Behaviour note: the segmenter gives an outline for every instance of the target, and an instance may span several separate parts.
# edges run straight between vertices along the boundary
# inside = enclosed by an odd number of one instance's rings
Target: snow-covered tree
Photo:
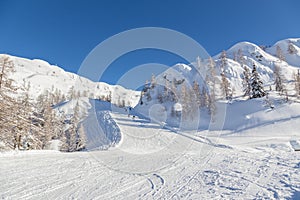
[[[294,78],[295,88],[296,96],[300,96],[300,70],[298,69],[297,73],[294,74]]]
[[[78,133],[79,115],[79,104],[77,100],[75,107],[73,108],[74,110],[74,112],[70,120],[69,119],[70,123],[69,128],[68,127],[66,134],[67,132],[67,136],[68,150],[70,152],[72,152],[77,150]]]
[[[16,92],[17,88],[14,85],[14,84],[13,80],[9,78],[10,72],[11,74],[14,70],[14,65],[13,63],[8,56],[2,56],[0,59],[0,131],[1,129],[0,140],[3,142],[10,148],[14,148],[15,142],[17,140],[18,140],[17,136],[12,133],[13,130],[17,119],[17,115],[15,114],[16,110],[17,101],[12,97]]]
[[[221,70],[222,71],[224,71],[226,66],[227,66],[227,55],[225,50],[223,50],[219,58],[221,62],[220,64]]]
[[[228,79],[225,75],[224,71],[220,73],[221,77],[221,88],[223,95],[225,99],[230,100],[232,99],[232,89],[230,83]]]
[[[193,83],[193,93],[194,93],[196,98],[196,102],[199,108],[201,105],[201,92],[199,86],[199,85],[195,80]]]
[[[209,105],[209,96],[206,88],[203,86],[201,90],[200,106],[202,108],[207,108]]]
[[[156,84],[156,78],[154,74],[152,74],[150,84],[152,86],[150,86],[152,89],[155,88]]]
[[[76,150],[79,151],[84,150],[86,145],[86,140],[85,131],[83,126],[82,123],[79,127],[78,132],[78,136]]]
[[[205,81],[208,87],[208,95],[207,93],[208,99],[208,106],[209,112],[212,116],[213,115],[216,113],[216,104],[215,106],[216,98],[216,74],[215,65],[216,67],[214,60],[210,57],[209,59],[207,75],[205,79]]]
[[[280,92],[281,96],[283,94],[285,90],[284,81],[284,75],[283,77],[282,71],[280,65],[276,64],[275,63],[273,75],[274,77],[275,90],[279,92]]]
[[[74,87],[75,86],[71,86],[69,89],[68,94],[69,95],[67,95],[69,100],[77,98],[76,97],[76,93]]]
[[[249,68],[246,66],[244,66],[243,77],[243,83],[242,81],[244,96],[249,96],[247,97],[251,98],[251,94],[252,90],[251,85],[251,81],[250,76],[251,76]]]
[[[253,67],[251,77],[251,83],[252,93],[251,98],[260,98],[266,95],[266,94],[263,87],[263,82],[262,82],[260,77],[257,71],[255,64],[253,64]]]
[[[75,111],[74,112],[69,121],[69,125],[66,131],[65,132],[65,138],[62,138],[64,141],[64,139],[67,141],[65,142],[67,147],[62,148],[65,149],[67,149],[68,152],[72,152],[81,150],[85,148],[85,134],[83,126],[80,125],[80,111],[79,102],[77,101],[73,109]]]

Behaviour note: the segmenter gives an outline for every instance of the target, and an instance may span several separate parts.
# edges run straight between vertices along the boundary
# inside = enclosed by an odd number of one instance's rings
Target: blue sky
[[[95,46],[109,37],[126,30],[141,27],[164,27],[179,31],[191,37],[197,41],[207,50],[209,54],[214,55],[240,41],[249,41],[258,44],[270,45],[281,39],[292,37],[300,37],[300,0],[294,0],[161,0],[93,0],[0,0],[0,53],[6,53],[23,57],[44,59],[52,64],[56,64],[68,71],[77,72],[82,61]],[[160,63],[166,65],[172,65],[183,60],[177,56],[162,51],[148,50],[132,52],[121,57],[112,64],[101,80],[110,83],[114,83],[127,71],[135,66],[147,63]]]

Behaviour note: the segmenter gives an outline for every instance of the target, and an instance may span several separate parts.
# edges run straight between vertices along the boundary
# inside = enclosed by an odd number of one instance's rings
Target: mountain
[[[242,100],[244,103],[247,97],[244,97],[244,67],[248,68],[250,75],[254,65],[263,84],[264,89],[268,95],[263,100],[269,102],[277,101],[277,94],[281,99],[288,98],[292,101],[297,101],[295,87],[295,76],[300,68],[299,49],[299,39],[287,39],[276,43],[271,47],[262,49],[261,47],[249,42],[242,42],[238,43],[227,50],[212,57],[212,59],[205,59],[197,58],[196,61],[190,64],[178,64],[170,68],[156,77],[152,77],[152,81],[145,87],[144,94],[140,103],[136,108],[140,113],[156,121],[174,126],[183,128],[183,116],[182,107],[187,111],[186,115],[194,115],[189,117],[184,124],[189,126],[193,129],[199,128],[205,129],[209,128],[210,118],[214,116],[211,113],[225,106],[228,101],[225,101],[224,91],[222,88],[224,83],[222,78],[226,79],[231,95],[229,102]],[[275,82],[277,73],[284,87],[281,92],[277,92]],[[280,48],[285,59],[280,59],[274,50]],[[288,45],[292,46],[293,52],[288,51]],[[239,116],[239,110],[233,109],[237,116]],[[272,108],[274,103],[269,103]],[[246,103],[241,104],[246,107]],[[200,118],[194,116],[202,116]],[[201,121],[198,124],[197,120]],[[189,94],[182,94],[185,92]],[[195,115],[194,112],[199,113]]]
[[[55,90],[59,90],[63,94],[67,96],[71,89],[73,88],[74,92],[76,93],[80,92],[82,96],[86,96],[92,99],[103,99],[110,95],[113,104],[120,104],[122,103],[128,106],[135,106],[139,100],[140,96],[140,92],[130,90],[117,85],[113,86],[102,82],[93,82],[86,78],[79,76],[76,74],[64,71],[63,69],[57,66],[51,65],[45,61],[36,59],[32,60],[17,57],[13,56],[9,56],[9,58],[13,63],[15,72],[11,74],[11,78],[15,81],[17,85],[22,86],[24,82],[30,83],[29,93],[32,98],[35,99],[46,91],[55,93]],[[1,57],[5,56],[0,54],[0,58]]]

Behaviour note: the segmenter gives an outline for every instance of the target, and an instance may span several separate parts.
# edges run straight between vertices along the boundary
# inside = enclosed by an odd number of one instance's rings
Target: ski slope
[[[108,113],[120,129],[123,138],[118,145],[105,151],[93,151],[70,153],[62,153],[55,151],[44,151],[8,152],[0,154],[0,199],[143,199],[279,199],[300,199],[300,154],[292,149],[290,142],[291,138],[299,137],[300,133],[290,133],[280,134],[284,129],[298,122],[292,120],[241,131],[233,133],[224,132],[211,132],[185,133],[186,136],[173,132],[143,118],[133,118],[121,111],[112,111]],[[275,133],[270,135],[264,133]]]

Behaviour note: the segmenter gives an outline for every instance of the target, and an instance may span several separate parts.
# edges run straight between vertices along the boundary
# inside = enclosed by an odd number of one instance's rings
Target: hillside
[[[30,87],[29,92],[32,99],[36,99],[41,93],[42,95],[44,91],[54,92],[53,93],[57,90],[61,93],[67,96],[72,88],[76,94],[80,91],[81,96],[85,96],[94,99],[103,99],[110,95],[112,100],[112,104],[122,104],[124,100],[125,105],[130,106],[134,106],[138,101],[140,97],[140,93],[135,91],[129,90],[117,85],[113,86],[102,82],[95,82],[91,81],[87,78],[81,77],[76,74],[64,71],[63,69],[57,66],[51,65],[45,61],[36,59],[32,60],[17,57],[13,56],[8,57],[13,61],[14,67],[15,72],[11,74],[11,78],[15,81],[17,85],[21,86],[23,82],[30,83]],[[5,55],[0,55],[1,58]]]
[[[245,67],[248,71],[248,75],[251,80],[251,75],[254,65],[262,83],[261,86],[265,92],[263,100],[255,102],[254,106],[260,107],[264,104],[269,104],[269,107],[273,107],[273,101],[277,102],[279,101],[283,102],[287,99],[292,102],[298,102],[299,93],[296,78],[300,66],[299,39],[287,39],[276,43],[275,45],[264,50],[258,46],[249,42],[243,42],[239,43],[208,60],[197,58],[195,62],[188,65],[184,64],[177,64],[156,77],[152,77],[150,82],[144,88],[144,94],[142,99],[136,109],[145,116],[149,116],[151,111],[152,118],[157,118],[156,121],[178,127],[184,128],[183,125],[187,125],[188,129],[207,128],[214,115],[218,115],[218,106],[222,113],[223,107],[227,107],[227,103],[231,103],[237,100],[241,104],[240,109],[234,111],[237,117],[247,107],[245,103],[252,91],[245,95]],[[294,51],[291,53],[287,46],[292,46]],[[281,49],[274,53],[273,49]],[[184,114],[189,119],[185,119]],[[276,103],[276,106],[282,106]]]

